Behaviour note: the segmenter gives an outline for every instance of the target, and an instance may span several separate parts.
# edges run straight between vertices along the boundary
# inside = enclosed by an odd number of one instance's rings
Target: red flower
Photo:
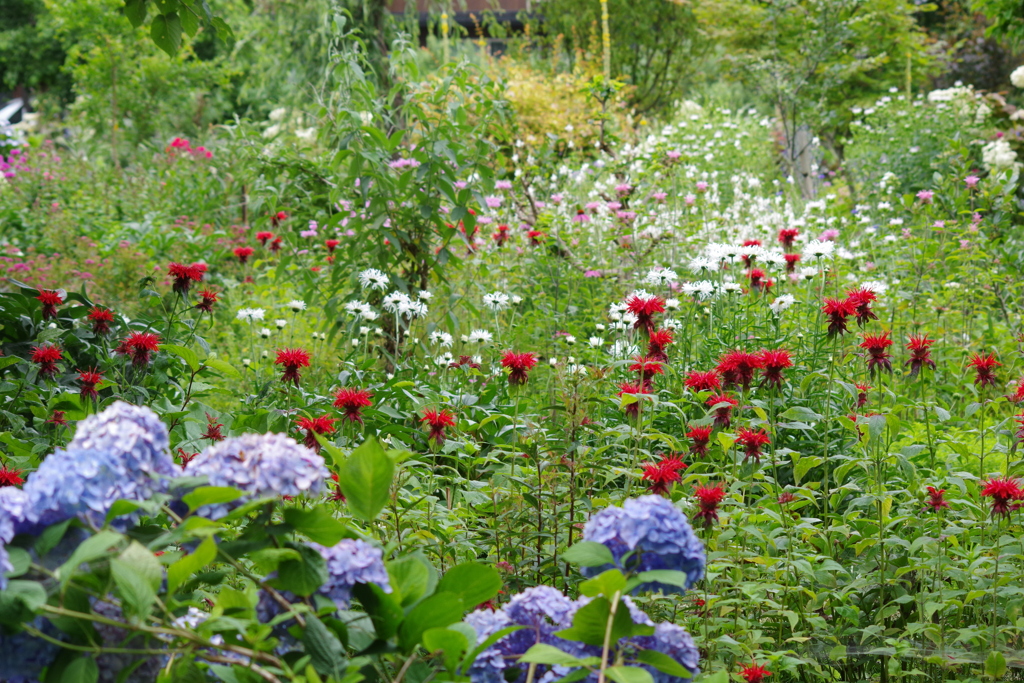
[[[256,239],[261,242],[261,245],[265,247],[268,240],[274,239],[274,233],[269,231],[261,231],[256,233]]]
[[[542,242],[546,235],[541,231],[535,230],[531,230],[527,232],[527,236],[532,246],[539,246]]]
[[[791,248],[794,244],[796,238],[799,234],[799,231],[795,228],[782,228],[778,234],[778,240],[780,244],[782,244],[785,249]]]
[[[321,450],[321,445],[314,435],[318,434],[323,435],[335,433],[336,429],[334,424],[338,419],[325,415],[313,418],[302,417],[295,422],[300,429],[306,430],[306,434],[303,442],[306,447],[311,449],[318,454]]]
[[[50,290],[39,290],[39,294],[35,298],[42,303],[42,320],[57,318],[57,311],[56,306],[61,305],[64,301],[63,295],[56,291]]]
[[[870,373],[873,377],[876,369],[892,372],[891,358],[890,354],[885,350],[895,343],[889,338],[889,332],[886,331],[881,334],[863,334],[863,340],[859,345],[859,347],[867,350],[869,355],[867,359],[867,365]]]
[[[336,502],[345,502],[346,498],[343,493],[340,486],[340,479],[338,474],[332,472],[331,477],[332,482],[329,495],[329,499]]]
[[[997,380],[993,372],[994,368],[1001,365],[991,353],[985,356],[975,353],[967,365],[974,368],[976,372],[974,383],[983,387],[987,385],[995,385]]]
[[[131,356],[133,365],[139,367],[147,365],[150,361],[150,353],[157,351],[160,340],[159,336],[153,333],[133,332],[120,342],[119,346],[115,349],[115,353]]]
[[[691,426],[685,437],[692,441],[689,452],[696,457],[706,457],[711,435],[713,431],[713,427],[709,426]]]
[[[340,243],[340,240],[333,239],[329,239],[325,241],[325,247],[329,253],[333,253],[336,248]]]
[[[781,374],[783,370],[793,366],[790,353],[786,350],[780,349],[774,350],[763,350],[758,354],[763,372],[764,384],[770,387],[781,388],[784,379]]]
[[[80,395],[81,399],[94,399],[98,398],[98,393],[95,386],[102,381],[102,372],[95,369],[84,371],[79,371],[79,380],[81,384]]]
[[[536,366],[537,362],[536,356],[532,353],[518,353],[511,351],[506,351],[503,355],[501,362],[502,366],[510,370],[508,377],[508,384],[511,386],[520,386],[526,384],[528,380],[528,372]]]
[[[1019,426],[1017,431],[1015,435],[1018,440],[1024,442],[1024,412],[1013,417]]]
[[[46,344],[32,349],[31,360],[39,365],[39,374],[45,377],[51,377],[59,372],[56,364],[62,357],[62,350],[58,345]]]
[[[766,667],[757,665],[756,663],[752,663],[752,664],[743,668],[740,673],[741,677],[743,677],[746,683],[762,683],[767,677],[772,675]]]
[[[870,309],[870,304],[878,299],[876,295],[873,291],[863,288],[855,290],[847,291],[847,299],[853,306],[858,325],[863,326],[870,320],[878,320],[877,315]]]
[[[855,408],[861,408],[868,402],[868,393],[872,387],[865,384],[855,384],[858,391]]]
[[[703,519],[706,528],[711,528],[713,521],[718,521],[718,506],[724,499],[725,495],[725,491],[721,484],[717,484],[713,486],[699,486],[694,488],[694,496],[697,498],[699,509],[694,515],[694,519]]]
[[[777,501],[780,506],[784,506],[797,500],[797,496],[791,492],[786,491],[780,494],[778,497]]]
[[[67,426],[67,421],[65,417],[66,414],[65,411],[61,411],[55,410],[52,414],[46,421],[46,423],[55,425],[56,426]]]
[[[207,425],[207,431],[199,437],[203,439],[208,439],[214,442],[218,442],[224,440],[225,438],[221,431],[223,424],[218,422],[215,418],[208,413],[206,413]]]
[[[282,245],[283,239],[279,237],[274,238],[269,247],[272,252],[276,252],[280,250]]]
[[[284,211],[280,211],[271,217],[271,222],[273,226],[277,227],[280,223],[288,218],[288,214]]]
[[[756,431],[744,428],[739,428],[736,443],[744,449],[745,455],[744,460],[752,458],[759,462],[763,454],[761,450],[762,446],[770,444],[771,440],[769,436],[764,430],[760,429]]]
[[[639,373],[641,382],[647,391],[651,390],[653,377],[657,375],[663,374],[664,371],[661,363],[648,357],[636,356],[633,364],[628,368],[632,372]]]
[[[802,257],[800,254],[784,254],[785,268],[787,273],[791,273],[795,272],[795,267]]]
[[[496,232],[492,234],[492,238],[500,248],[509,238],[509,226],[505,224],[499,224]]]
[[[432,409],[424,409],[424,417],[421,418],[421,423],[427,423],[429,428],[428,441],[433,445],[439,448],[445,442],[445,427],[455,427],[455,422],[454,415],[445,408],[439,411]]]
[[[673,343],[673,334],[670,330],[664,329],[655,332],[650,335],[647,353],[648,358],[661,362],[668,362],[668,356],[664,348]]]
[[[112,311],[96,306],[92,306],[86,318],[93,323],[93,334],[106,334],[110,332],[110,324],[115,320]]]
[[[728,428],[731,423],[732,409],[740,403],[727,394],[718,394],[708,398],[706,402],[706,406],[713,407],[721,403],[728,404],[715,409],[715,414],[714,425],[724,428]]]
[[[684,382],[685,387],[696,392],[705,391],[717,390],[721,388],[718,372],[715,370],[705,372],[697,371],[689,372]]]
[[[945,489],[937,489],[931,486],[926,487],[929,500],[925,502],[931,509],[937,512],[941,509],[950,507],[949,506],[948,502],[944,500]]]
[[[205,271],[205,267],[200,264],[194,264],[188,265],[177,263],[171,263],[168,268],[168,274],[175,279],[172,288],[173,291],[182,295],[187,294],[192,283],[202,281],[203,275]]]
[[[831,298],[825,298],[822,309],[828,318],[828,336],[832,337],[838,334],[844,334],[848,331],[846,318],[856,313],[856,303],[848,299],[842,300]]]
[[[218,294],[219,293],[207,290],[203,290],[198,293],[203,299],[194,307],[203,312],[212,313],[213,306],[218,300]]]
[[[756,259],[756,254],[752,252],[750,253],[742,253],[741,257],[745,267],[749,268],[754,260]],[[744,241],[742,245],[744,247],[762,246],[760,240],[753,239]]]
[[[278,350],[275,364],[284,366],[285,369],[281,379],[284,382],[293,382],[296,387],[299,386],[300,379],[299,368],[310,367],[310,356],[308,352],[300,348],[294,349],[286,349]]]
[[[1010,478],[996,478],[988,481],[981,492],[981,496],[992,497],[992,516],[999,515],[1007,516],[1010,511],[1009,502],[1013,500],[1020,500],[1024,495],[1020,488],[1017,480]]]
[[[651,493],[662,495],[667,494],[671,488],[672,484],[681,480],[680,471],[688,467],[675,455],[663,457],[660,462],[644,464],[642,479],[648,482],[648,488]]]
[[[756,370],[762,367],[762,360],[758,355],[740,351],[728,351],[720,360],[716,369],[727,385],[742,386],[744,390],[748,389],[753,379]]]
[[[448,367],[451,369],[463,367],[467,367],[471,369],[480,368],[480,364],[473,361],[472,357],[467,355],[460,355],[458,359],[450,363]]]
[[[642,384],[622,383],[618,385],[620,390],[617,395],[620,397],[627,394],[636,396],[649,394],[648,389]],[[627,419],[632,420],[638,419],[640,415],[640,398],[624,406]]]
[[[188,453],[182,448],[177,449],[178,456],[182,470],[185,470],[190,462],[199,454],[198,452]]]
[[[360,389],[341,388],[335,394],[334,407],[344,411],[344,415],[342,419],[347,419],[352,422],[357,422],[362,426],[363,420],[361,413],[361,408],[372,406],[372,394],[368,391]]]
[[[5,465],[0,467],[0,487],[18,486],[24,483],[24,481],[21,476],[21,470],[9,468]]]
[[[233,251],[234,255],[238,258],[241,264],[246,264],[250,256],[254,253],[254,249],[246,246],[247,247],[236,247]]]
[[[653,319],[654,314],[665,312],[665,301],[656,295],[651,295],[641,296],[633,293],[625,302],[628,310],[631,314],[637,318],[633,328],[643,330],[648,336],[655,331],[655,327]]]
[[[765,289],[769,286],[765,280],[766,274],[761,268],[751,268],[748,273],[748,277],[750,282],[751,288],[755,291],[759,292]]]
[[[930,347],[934,342],[934,340],[928,339],[926,335],[910,335],[906,348],[912,355],[906,364],[911,366],[910,377],[915,377],[925,365],[933,369],[937,366],[930,356]]]

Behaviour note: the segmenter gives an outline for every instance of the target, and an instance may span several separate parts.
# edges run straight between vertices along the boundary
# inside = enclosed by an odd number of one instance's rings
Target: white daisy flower
[[[496,292],[484,295],[483,302],[486,307],[495,312],[503,310],[510,305],[510,297],[502,292]]]
[[[287,307],[294,312],[300,312],[306,310],[307,306],[305,302],[301,300],[293,300],[288,302]]]
[[[242,308],[237,312],[236,317],[237,319],[249,322],[253,322],[257,320],[263,320],[265,315],[265,310],[261,308]]]
[[[489,343],[493,340],[493,336],[489,331],[482,329],[476,329],[471,331],[468,339],[470,343]]]
[[[388,276],[381,271],[376,269],[370,268],[359,273],[359,281],[362,288],[382,291],[388,288],[389,282]]]

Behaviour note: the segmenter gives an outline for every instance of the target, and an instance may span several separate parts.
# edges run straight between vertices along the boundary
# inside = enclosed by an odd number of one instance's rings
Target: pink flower
[[[707,191],[708,187],[708,183],[703,181],[696,182],[696,189],[698,193],[703,193]]]
[[[695,204],[696,196],[692,194],[688,194],[684,196],[684,201],[687,206],[691,206]]]
[[[971,189],[976,188],[980,180],[979,176],[972,175],[968,175],[964,180],[966,187]]]
[[[934,192],[927,190],[921,190],[916,195],[917,199],[923,204],[931,204],[934,196]]]
[[[681,152],[674,150],[669,150],[666,155],[669,159],[674,161],[681,158]]]
[[[839,230],[834,228],[830,228],[823,231],[817,239],[822,242],[829,241],[833,241],[840,235]]]

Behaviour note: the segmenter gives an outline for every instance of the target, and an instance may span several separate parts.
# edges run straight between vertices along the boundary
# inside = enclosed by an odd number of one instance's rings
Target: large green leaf
[[[373,521],[388,502],[394,470],[394,465],[376,439],[372,437],[356,449],[339,470],[339,483],[347,501],[348,507],[353,516],[365,521]]]
[[[329,677],[333,680],[342,680],[347,663],[344,647],[336,635],[321,622],[315,615],[310,614],[305,616],[306,624],[302,639],[306,652],[311,658],[311,663],[318,673]]]
[[[148,616],[156,599],[156,594],[162,579],[163,572],[158,560],[151,552],[134,540],[119,557],[110,561],[111,575],[117,587],[122,603],[123,610],[127,616],[133,616],[143,620]]]
[[[460,597],[456,593],[444,592],[438,592],[417,605],[404,619],[398,629],[399,643],[403,650],[410,651],[420,643],[423,633],[431,628],[444,628],[461,620],[465,608]]]
[[[580,541],[568,548],[562,555],[562,559],[571,563],[587,567],[614,565],[614,558],[610,550],[603,544],[591,541]]]
[[[437,590],[450,592],[459,596],[468,610],[495,597],[502,587],[502,581],[500,575],[496,569],[492,567],[473,562],[456,565],[444,575],[438,585]]]
[[[284,510],[284,518],[286,522],[315,542],[330,547],[335,545],[344,538],[353,536],[346,525],[332,516],[328,509],[321,507],[315,507],[309,509],[291,508]]]
[[[174,56],[180,48],[182,37],[182,26],[178,15],[173,12],[169,14],[158,14],[152,21],[150,34],[154,43],[170,56]]]

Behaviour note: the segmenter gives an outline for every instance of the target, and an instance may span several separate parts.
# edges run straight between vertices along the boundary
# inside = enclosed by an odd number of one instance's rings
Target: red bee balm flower
[[[55,425],[56,426],[67,426],[67,421],[65,417],[66,414],[65,411],[61,411],[55,410],[52,414],[46,421],[46,423]]]
[[[275,364],[284,366],[284,372],[281,379],[284,382],[293,382],[295,386],[299,386],[300,379],[299,368],[310,367],[310,356],[308,352],[300,348],[294,349],[286,349],[278,350]]]
[[[847,301],[851,303],[854,309],[853,313],[857,320],[858,326],[863,326],[870,320],[878,320],[877,315],[870,309],[870,304],[878,299],[876,295],[873,291],[863,288],[856,290],[847,291]]]
[[[715,370],[705,372],[695,371],[688,373],[687,377],[684,382],[685,387],[694,391],[709,391],[721,389],[721,385],[718,372]]]
[[[863,384],[855,384],[856,388],[858,392],[856,401],[855,408],[860,408],[867,404],[868,398],[868,392],[873,388],[869,385]]]
[[[732,409],[740,403],[738,401],[727,394],[711,395],[705,403],[710,407],[714,407],[719,404],[728,404],[715,408],[715,414],[714,425],[723,428],[728,428],[731,423]]]
[[[94,305],[90,310],[86,318],[93,323],[93,334],[106,334],[110,332],[110,325],[114,320],[114,316],[112,311]]]
[[[501,362],[502,366],[510,370],[508,377],[508,384],[511,386],[520,386],[526,384],[528,380],[528,372],[536,366],[537,362],[536,356],[532,353],[518,353],[511,351],[506,351],[503,355]]]
[[[1017,480],[1010,478],[998,478],[987,481],[980,496],[992,497],[992,516],[999,515],[1008,516],[1010,511],[1009,502],[1013,500],[1019,500],[1024,497],[1024,493],[1020,488]]]
[[[221,431],[223,424],[218,422],[215,418],[208,413],[206,413],[207,425],[207,431],[199,437],[203,439],[208,439],[214,442],[218,442],[224,440],[225,438]]]
[[[123,355],[130,355],[134,366],[141,367],[149,364],[150,360],[150,353],[157,352],[160,338],[157,334],[151,333],[133,332],[120,342],[119,346],[115,349],[115,353]]]
[[[692,442],[690,446],[690,454],[696,457],[706,457],[711,435],[713,431],[713,427],[709,426],[691,426],[686,435]]]
[[[741,677],[748,683],[762,683],[764,679],[772,675],[766,667],[757,665],[756,663],[752,663],[752,664],[743,668],[740,673]]]
[[[333,253],[338,245],[340,244],[340,241],[335,239],[329,239],[325,241],[325,246],[328,252],[329,253]]]
[[[794,228],[782,228],[778,234],[778,241],[784,248],[788,249],[793,246],[796,238],[799,234],[798,230]]]
[[[246,264],[250,256],[254,253],[254,249],[250,247],[238,247],[233,250],[234,254],[238,259],[241,264]]]
[[[173,291],[182,295],[187,294],[192,283],[202,281],[205,268],[197,264],[186,265],[178,263],[171,263],[168,268],[168,274],[175,279],[172,288]]]
[[[785,265],[786,273],[794,273],[797,264],[801,260],[802,256],[799,254],[784,254]]]
[[[868,334],[863,335],[863,341],[859,344],[860,348],[866,349],[868,352],[867,364],[869,372],[873,377],[876,370],[883,370],[892,373],[891,356],[886,350],[895,343],[889,337],[889,332],[886,331],[881,334],[872,335]]]
[[[781,349],[775,350],[763,350],[758,354],[763,372],[764,384],[770,387],[781,388],[784,380],[782,376],[782,370],[789,368],[793,365],[789,351]]]
[[[655,332],[650,335],[647,353],[649,359],[661,362],[667,362],[668,358],[665,349],[667,346],[673,343],[673,333],[669,330],[663,329]]]
[[[911,335],[906,346],[907,350],[910,351],[911,356],[907,363],[911,368],[910,376],[915,378],[922,368],[926,366],[935,369],[936,365],[930,356],[930,347],[934,342],[934,340],[929,339],[924,335]]]
[[[509,226],[505,224],[499,224],[496,232],[492,234],[492,238],[499,247],[503,246],[509,238]]]
[[[760,429],[755,431],[744,428],[739,428],[736,440],[737,445],[743,448],[745,452],[744,460],[752,458],[759,462],[763,454],[761,448],[771,443],[771,439],[767,433]]]
[[[624,395],[645,395],[650,393],[646,387],[642,384],[623,383],[618,386],[620,390],[617,395],[621,397]],[[638,399],[624,406],[627,419],[632,420],[637,420],[640,416],[640,399]]]
[[[256,233],[256,240],[260,241],[261,245],[265,247],[268,240],[272,240],[274,237],[274,233],[267,231],[261,231]]]
[[[716,369],[727,385],[742,386],[744,390],[748,389],[753,379],[756,370],[762,367],[762,358],[758,355],[740,351],[728,351],[720,360]]]
[[[455,427],[455,419],[452,413],[445,409],[439,411],[432,409],[424,409],[424,416],[420,421],[427,424],[429,428],[428,441],[433,445],[439,448],[445,442],[445,427]]]
[[[657,313],[663,313],[665,309],[665,301],[658,296],[646,294],[642,296],[634,293],[625,302],[629,312],[637,318],[633,328],[643,330],[648,336],[655,331],[653,316]]]
[[[51,290],[39,290],[39,294],[35,298],[42,303],[42,320],[52,319],[57,317],[57,311],[56,307],[64,302],[64,298],[59,292]]]
[[[56,364],[62,357],[62,349],[58,346],[49,344],[38,347],[34,347],[32,351],[31,360],[39,365],[39,374],[45,377],[51,377],[59,372]]]
[[[198,452],[190,453],[186,452],[183,448],[178,448],[177,451],[178,457],[180,461],[181,468],[184,472],[190,462],[196,458],[199,454]]]
[[[985,356],[975,353],[967,365],[975,369],[976,375],[974,383],[983,387],[989,385],[994,386],[997,381],[993,371],[995,367],[1003,365],[998,362],[993,354],[989,354]]]
[[[338,419],[325,415],[313,418],[300,418],[295,422],[300,429],[306,430],[306,434],[303,442],[305,446],[319,453],[321,449],[321,445],[316,438],[315,434],[325,435],[334,433],[336,430],[334,424]]]
[[[710,528],[713,522],[718,520],[718,506],[724,499],[725,495],[725,491],[721,484],[717,484],[713,486],[699,486],[694,488],[694,495],[698,500],[699,510],[694,514],[694,518],[703,520],[706,528]]]
[[[827,333],[830,338],[838,334],[844,334],[848,331],[847,324],[847,318],[852,315],[855,315],[856,309],[855,302],[850,301],[849,299],[843,300],[832,298],[825,298],[822,310],[828,318],[828,328]]]
[[[944,508],[948,508],[949,506],[948,502],[944,500],[945,489],[937,489],[931,486],[927,486],[926,488],[929,499],[926,503],[926,505],[936,512]]]
[[[372,394],[368,391],[360,389],[341,388],[335,394],[334,407],[344,411],[344,415],[342,419],[347,419],[352,422],[357,422],[362,426],[363,420],[361,413],[361,408],[372,406]]]
[[[24,481],[21,476],[21,470],[12,469],[2,465],[0,468],[0,487],[9,487],[18,486],[24,483]]]
[[[680,471],[686,469],[686,465],[675,456],[667,456],[657,463],[644,464],[642,479],[648,482],[648,488],[651,493],[662,495],[667,494],[674,483],[681,480]]]
[[[646,357],[638,356],[634,358],[634,362],[629,368],[630,372],[635,372],[639,374],[641,382],[647,391],[651,390],[653,377],[657,375],[663,374],[663,368],[661,363],[653,359]]]
[[[203,312],[212,313],[213,306],[218,300],[218,294],[215,292],[207,290],[203,290],[198,293],[203,299],[194,307]]]
[[[81,385],[80,392],[81,399],[94,399],[98,398],[98,393],[95,386],[102,381],[102,373],[95,369],[84,371],[79,371],[79,381]]]

